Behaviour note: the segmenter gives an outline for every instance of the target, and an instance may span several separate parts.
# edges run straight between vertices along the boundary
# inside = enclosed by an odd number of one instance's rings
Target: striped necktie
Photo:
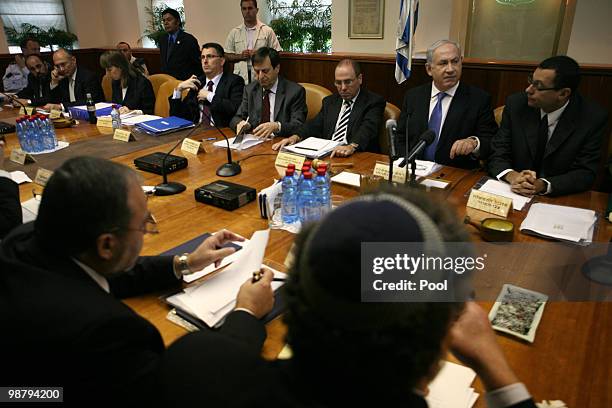
[[[344,112],[341,113],[341,116],[335,131],[332,138],[333,141],[342,141],[346,142],[346,136],[349,119],[352,109],[352,100],[344,100]]]

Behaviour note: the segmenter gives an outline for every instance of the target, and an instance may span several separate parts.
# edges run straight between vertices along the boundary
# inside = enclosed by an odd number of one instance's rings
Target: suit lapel
[[[452,129],[452,124],[462,123],[461,119],[469,106],[469,89],[462,83],[460,83],[452,99],[443,125],[440,134],[438,145],[438,150],[442,144],[440,141],[447,140],[447,138],[452,137],[452,133],[454,129]]]
[[[278,117],[279,112],[281,107],[284,102],[285,96],[285,87],[284,80],[280,77],[278,77],[278,83],[275,97],[274,116],[275,121]]]
[[[362,88],[359,93],[359,94],[355,102],[350,114],[349,119],[347,126],[347,142],[351,138],[349,137],[352,133],[352,127],[355,121],[362,113],[365,107],[366,103],[367,96]]]
[[[262,110],[262,106],[263,94],[261,85],[258,83],[256,83],[253,96],[254,98],[253,104],[255,116],[254,118],[250,118],[250,122],[257,125],[261,123]]]
[[[545,150],[544,158],[551,154],[562,145],[565,141],[575,130],[575,121],[574,119],[580,107],[580,102],[577,97],[572,99],[562,114],[548,143]]]
[[[329,133],[329,139],[332,138],[337,124],[343,101],[343,99],[336,93],[330,105],[329,110],[329,114],[327,118]]]
[[[524,132],[525,142],[529,149],[531,156],[532,160],[535,160],[537,150],[538,134],[539,124],[541,119],[540,116],[540,110],[535,108],[527,107],[528,111],[526,117]]]
[[[415,123],[424,123],[424,129],[428,129],[429,115],[429,110],[431,98],[432,83],[430,82],[428,86],[422,88],[423,94],[417,98],[418,104],[414,109],[413,118]]]

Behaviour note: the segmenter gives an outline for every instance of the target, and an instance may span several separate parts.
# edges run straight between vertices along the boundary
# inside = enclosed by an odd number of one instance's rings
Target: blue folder
[[[141,129],[148,133],[156,135],[166,134],[167,133],[192,127],[194,126],[193,122],[174,116],[152,120],[139,123],[135,126]]]

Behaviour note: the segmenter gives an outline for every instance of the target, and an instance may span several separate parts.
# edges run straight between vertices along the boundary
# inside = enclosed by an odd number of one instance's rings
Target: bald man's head
[[[72,76],[77,68],[76,59],[67,49],[59,48],[53,55],[53,62],[56,70],[58,74],[62,77],[68,77]]]

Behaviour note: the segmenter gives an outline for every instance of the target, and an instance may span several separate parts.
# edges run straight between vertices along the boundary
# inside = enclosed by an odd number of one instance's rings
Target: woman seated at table
[[[141,110],[145,114],[153,114],[155,102],[155,96],[151,82],[140,73],[136,71],[118,51],[107,51],[100,56],[100,64],[106,71],[112,80],[112,103],[121,104],[120,113],[125,113],[131,110]]]

